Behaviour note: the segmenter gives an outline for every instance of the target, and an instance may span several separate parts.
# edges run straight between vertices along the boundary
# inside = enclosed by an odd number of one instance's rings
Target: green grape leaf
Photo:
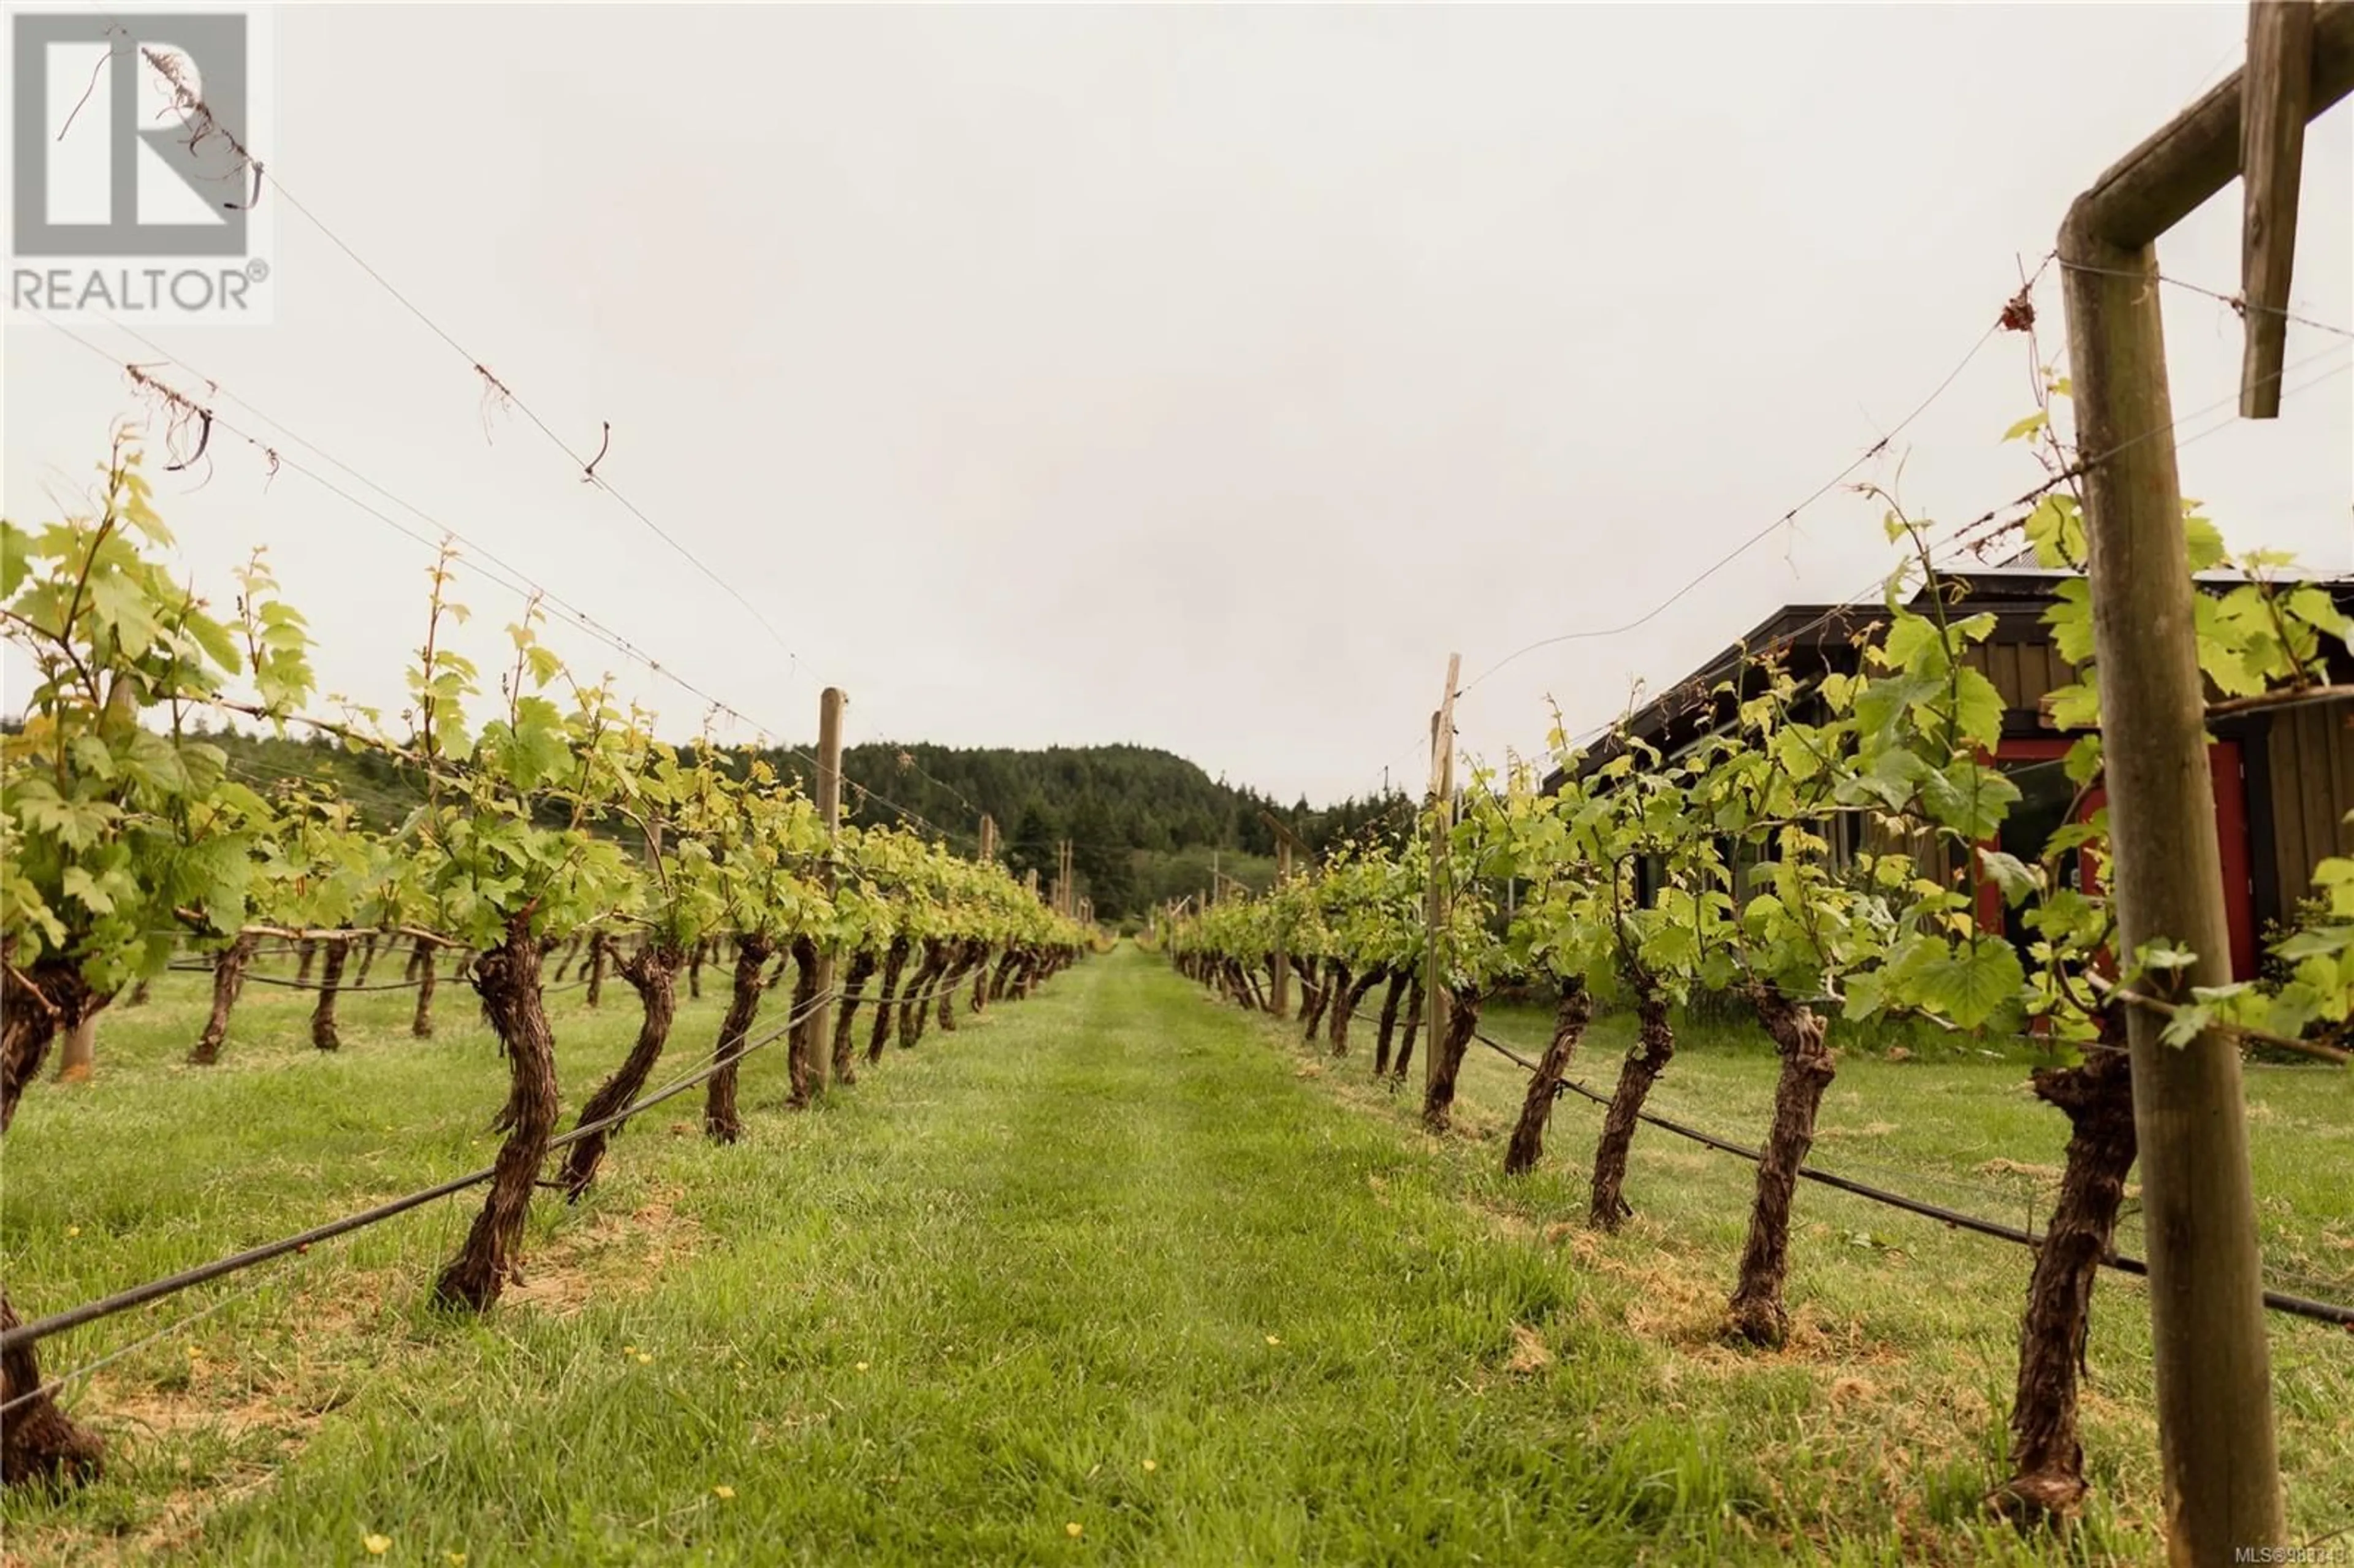
[[[2025,984],[2025,972],[2018,950],[1999,937],[1985,937],[1959,948],[1950,959],[1930,966],[1921,978],[1924,1001],[1963,1028],[1977,1028],[2018,997]]]
[[[2191,1044],[2215,1022],[2215,1008],[2203,1002],[2176,1006],[2160,1033],[2162,1044],[2179,1049]]]
[[[1982,853],[1979,858],[1982,868],[1999,885],[2008,905],[2017,906],[2041,888],[2041,873],[2009,853],[1997,851]]]

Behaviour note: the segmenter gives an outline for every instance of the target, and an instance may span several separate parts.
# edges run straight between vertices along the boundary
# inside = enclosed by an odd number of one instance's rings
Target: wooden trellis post
[[[2282,48],[2263,41],[2296,26],[2261,13],[2310,0],[2260,0],[2250,31],[2268,58],[2231,77],[2107,171],[2073,204],[2060,234],[2084,505],[2120,952],[2165,940],[2199,955],[2175,985],[2228,984],[2229,944],[2206,726],[2159,306],[2156,241],[2241,173],[2243,137],[2284,113],[2317,114],[2354,89],[2354,0],[2315,9],[2303,102],[2282,81]],[[2236,1552],[2285,1545],[2238,1044],[2214,1030],[2179,1048],[2161,1042],[2165,1018],[2137,1005],[2126,1009],[2148,1260],[2157,1400],[2170,1559],[2179,1564],[2233,1562]],[[2298,140],[2279,134],[2250,192],[2252,268],[2263,251],[2267,303],[2285,302],[2295,214],[2277,150]],[[2259,364],[2258,314],[2251,311],[2248,370]],[[2243,410],[2264,410],[2253,382],[2243,387]]]
[[[839,688],[828,686],[822,691],[818,744],[819,758],[815,802],[828,838],[828,865],[823,881],[830,890],[835,882],[834,858],[838,843],[841,820],[843,718],[847,695]],[[793,1053],[800,1057],[811,1092],[824,1087],[830,1069],[831,1053],[827,1048],[827,1022],[834,1010],[822,1000],[796,1025],[800,1032],[793,1044]],[[831,948],[820,946],[813,996],[829,998],[834,985],[836,967]]]
[[[1281,820],[1262,809],[1260,818],[1276,837],[1278,861],[1275,887],[1279,892],[1292,874],[1295,849],[1312,859],[1312,853]],[[1268,1011],[1278,1018],[1288,1016],[1290,982],[1288,948],[1278,929],[1272,957],[1272,984],[1268,1000]]]
[[[1450,653],[1441,704],[1432,718],[1432,749],[1428,804],[1432,813],[1426,906],[1425,1051],[1426,1091],[1437,1075],[1444,1052],[1439,1048],[1447,1014],[1441,942],[1449,912],[1446,887],[1447,858],[1452,813],[1454,737],[1452,708],[1459,676],[1460,653]]]
[[[2241,411],[2245,418],[2268,419],[2278,417],[2305,130],[2309,116],[2315,8],[2309,0],[2264,0],[2250,6],[2246,76],[2241,119],[2243,193],[2243,298],[2245,334]]]

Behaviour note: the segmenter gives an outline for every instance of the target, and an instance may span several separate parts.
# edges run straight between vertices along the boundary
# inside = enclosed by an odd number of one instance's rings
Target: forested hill
[[[1317,850],[1363,832],[1395,832],[1409,820],[1401,798],[1354,800],[1319,809],[1300,800],[1282,805],[1256,790],[1213,779],[1197,765],[1165,750],[1128,744],[1023,749],[873,742],[844,751],[845,808],[860,821],[898,821],[893,805],[937,825],[964,853],[974,853],[981,812],[998,822],[1001,855],[1018,874],[1035,867],[1044,884],[1053,876],[1059,840],[1072,841],[1076,882],[1103,919],[1117,920],[1160,900],[1207,891],[1214,872],[1262,888],[1271,877],[1276,836],[1260,813],[1271,814]],[[388,828],[422,799],[410,770],[382,755],[355,753],[325,739],[266,737],[234,733],[209,736],[229,749],[232,771],[255,785],[291,776],[326,779],[375,825]],[[811,772],[805,755],[779,749],[769,755],[782,774],[802,778]]]
[[[1058,841],[1071,840],[1076,882],[1105,918],[1119,918],[1160,899],[1207,889],[1214,851],[1217,872],[1262,886],[1270,875],[1278,835],[1261,815],[1271,815],[1317,850],[1367,828],[1394,828],[1407,820],[1397,800],[1349,800],[1317,810],[1302,800],[1288,804],[1211,777],[1196,764],[1168,751],[1133,745],[1048,747],[1044,750],[877,743],[846,747],[843,763],[845,780],[960,834],[976,833],[983,812],[997,821],[1002,855],[1017,873],[1036,868],[1043,883],[1053,875]],[[805,773],[807,763],[788,753],[774,756],[783,772]],[[866,815],[889,820],[890,809],[870,804]]]

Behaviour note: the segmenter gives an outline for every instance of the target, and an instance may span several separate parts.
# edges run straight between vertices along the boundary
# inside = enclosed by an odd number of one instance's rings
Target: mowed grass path
[[[1493,1175],[1506,1080],[1475,1073],[1464,1138],[1440,1143],[1413,1130],[1409,1106],[1358,1085],[1364,1059],[1326,1064],[1126,945],[1057,979],[1038,997],[900,1052],[811,1115],[783,1112],[780,1052],[749,1065],[748,1140],[717,1150],[698,1137],[692,1097],[663,1106],[621,1139],[587,1204],[537,1206],[522,1289],[481,1323],[445,1319],[422,1305],[432,1271],[472,1212],[472,1197],[322,1249],[188,1333],[110,1368],[73,1404],[111,1437],[111,1478],[62,1502],[16,1496],[2,1514],[12,1564],[160,1560],[249,1563],[1091,1563],[2142,1562],[2151,1550],[2139,1457],[2095,1456],[2111,1497],[2072,1552],[1987,1524],[1974,1499],[1996,1478],[2021,1255],[1992,1248],[1949,1278],[1927,1237],[1914,1255],[1834,1245],[1803,1193],[1798,1341],[1773,1357],[1717,1347],[1704,1330],[1738,1245],[1739,1176],[1640,1139],[1630,1195],[1653,1216],[1600,1245],[1574,1224],[1590,1122],[1564,1108],[1547,1170],[1522,1184]],[[502,1072],[461,992],[445,992],[443,1040],[408,1042],[402,994],[355,999],[345,1053],[321,1057],[300,1040],[296,993],[253,993],[251,1024],[218,1070],[181,1068],[197,991],[177,980],[151,1007],[111,1020],[96,1086],[34,1088],[6,1148],[5,1266],[25,1308],[41,1311],[482,1162]],[[567,1104],[575,1105],[627,1044],[635,999],[616,985],[601,1015],[558,999]],[[219,1287],[52,1346],[55,1372],[227,1294]],[[2130,1356],[2137,1299],[2110,1297],[2095,1365]],[[684,1063],[707,1049],[716,997],[686,1010],[673,1054]],[[2289,1348],[2293,1384],[2345,1342],[2317,1332]],[[2308,1461],[2317,1432],[2291,1410],[2288,1451]],[[2104,1440],[2147,1430],[2132,1412],[2099,1420]],[[2327,1409],[2339,1379],[2300,1391]]]
[[[1501,1245],[1396,1128],[1334,1106],[1301,1082],[1268,1034],[1129,946],[1059,977],[1039,997],[901,1053],[814,1116],[778,1112],[773,1062],[750,1085],[751,1136],[727,1150],[664,1129],[669,1106],[617,1144],[610,1180],[581,1213],[543,1202],[525,1263],[532,1288],[476,1326],[421,1308],[432,1265],[471,1207],[387,1227],[353,1259],[304,1260],[288,1281],[164,1345],[74,1402],[114,1443],[114,1475],[65,1503],[8,1500],[9,1550],[29,1563],[157,1558],[246,1563],[729,1562],[1608,1562],[1661,1545],[1715,1561],[1749,1539],[1734,1518],[1762,1500],[1731,1457],[1669,1414],[1618,1404],[1632,1345],[1603,1327],[1575,1325],[1575,1276],[1539,1249]],[[99,1085],[75,1092],[38,1085],[9,1141],[8,1267],[21,1295],[69,1254],[67,1215],[104,1233],[83,1285],[148,1262],[184,1261],[408,1180],[408,1164],[355,1183],[353,1146],[439,1142],[425,1174],[480,1159],[479,1121],[497,1104],[495,1064],[358,1028],[341,1058],[244,1042],[212,1075],[170,1065],[156,1016],[177,994],[119,1020]],[[1514,1373],[1515,1326],[1551,1325],[1574,1375]],[[53,1370],[132,1334],[57,1343]],[[632,999],[622,990],[599,1022],[618,1047]],[[585,1065],[567,1059],[569,1101],[586,1092]]]

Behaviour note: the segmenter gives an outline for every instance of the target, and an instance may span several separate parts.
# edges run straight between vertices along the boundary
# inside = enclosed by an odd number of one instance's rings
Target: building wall
[[[2354,853],[2354,699],[2217,721],[2217,738],[2237,741],[2244,800],[2228,826],[2245,844],[2239,864],[2245,866],[2240,885],[2230,889],[2240,918],[2257,926],[2284,915],[2311,891],[2311,869],[2320,859]],[[2048,725],[2041,707],[2051,691],[2076,683],[2078,671],[2054,649],[2039,620],[2007,610],[1988,639],[1968,650],[1966,661],[1988,677],[2005,703],[2006,751],[2068,737]],[[1843,863],[1857,852],[1912,853],[1925,875],[1946,881],[1957,868],[1935,834],[1900,835],[1858,813],[1830,833],[1834,863]],[[2334,654],[2325,678],[2340,683],[2354,681],[2354,667]],[[1853,670],[1852,652],[1840,648],[1824,655],[1832,667]],[[2245,944],[2235,925],[2235,949]]]
[[[2008,727],[2025,730],[2040,724],[2040,703],[2050,691],[2076,683],[2076,669],[2045,640],[2014,641],[1988,641],[1974,645],[1966,652],[1965,662],[1987,674],[2002,697],[2011,718]],[[1998,627],[1997,637],[2005,630]]]
[[[2283,916],[2311,891],[2310,870],[2318,860],[2332,855],[2354,855],[2354,827],[2346,820],[2354,810],[2354,699],[2277,711],[2264,719],[2218,732],[2238,734],[2250,761],[2245,809],[2254,860],[2256,916],[2260,921]],[[2060,733],[2042,726],[2039,705],[2051,691],[2075,682],[2076,669],[2044,640],[1989,641],[1971,648],[1967,661],[1992,680],[2008,708],[2006,728],[2013,735]]]
[[[2354,700],[2277,710],[2271,716],[2264,747],[2272,866],[2281,909],[2285,912],[2310,892],[2310,872],[2317,861],[2331,855],[2354,854],[2354,831],[2345,820],[2354,809]]]

